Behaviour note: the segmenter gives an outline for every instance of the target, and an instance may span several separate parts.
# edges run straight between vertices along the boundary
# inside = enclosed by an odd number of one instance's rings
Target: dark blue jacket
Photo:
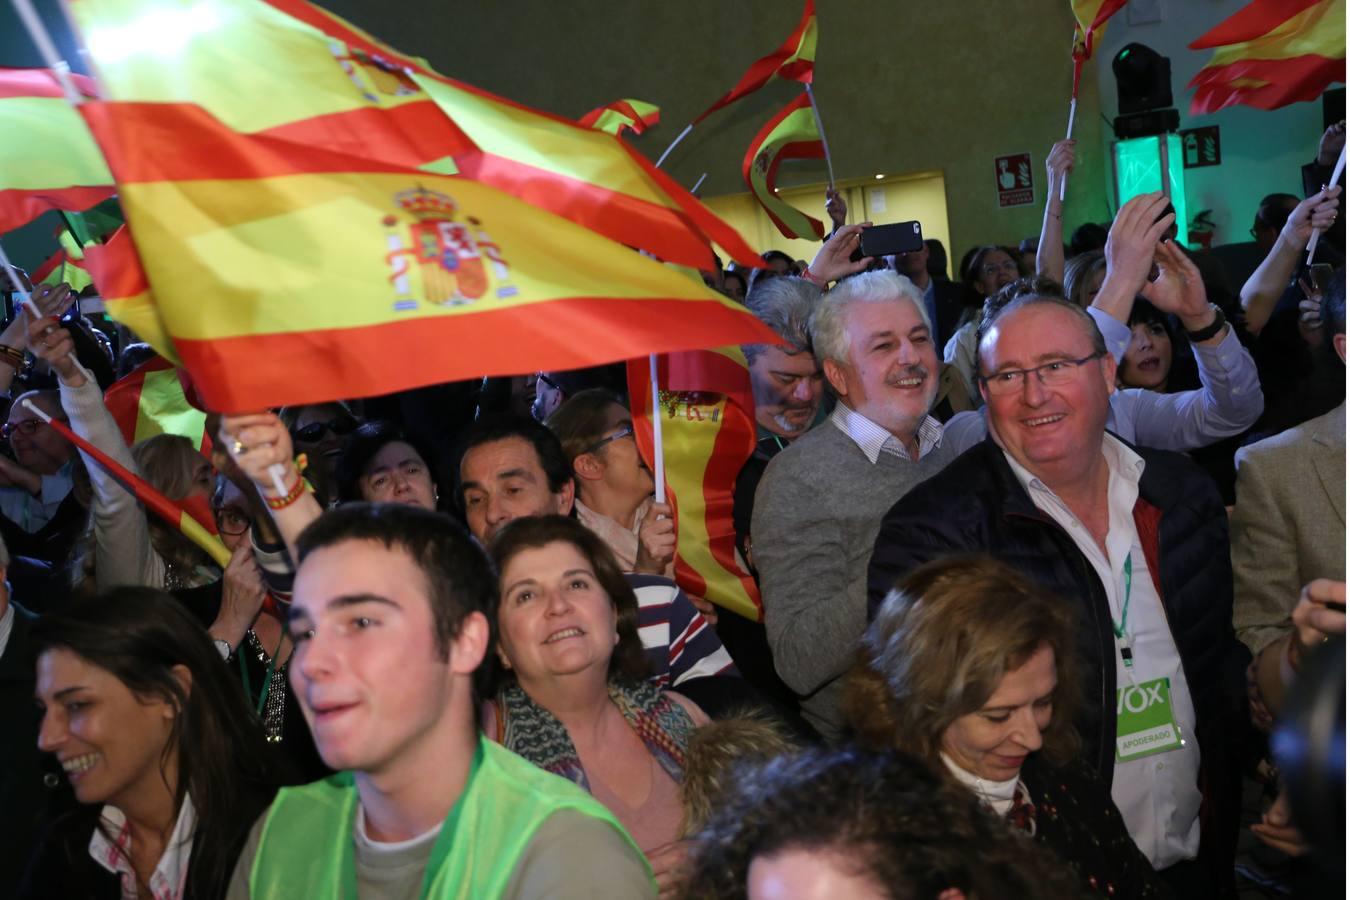
[[[1115,735],[1115,646],[1107,597],[1094,569],[1066,532],[1035,506],[992,438],[958,456],[944,471],[907,493],[883,518],[869,569],[869,619],[898,579],[925,562],[956,554],[986,553],[1016,568],[1038,584],[1074,602],[1080,612],[1084,708],[1076,724],[1084,741],[1084,756],[1109,788],[1113,776]],[[1202,756],[1202,855],[1219,868],[1227,857],[1230,883],[1241,779],[1233,743],[1246,734],[1247,708],[1244,671],[1250,656],[1236,639],[1232,625],[1233,593],[1227,515],[1214,485],[1186,456],[1132,447],[1145,461],[1135,519],[1179,653],[1197,714],[1197,734]]]

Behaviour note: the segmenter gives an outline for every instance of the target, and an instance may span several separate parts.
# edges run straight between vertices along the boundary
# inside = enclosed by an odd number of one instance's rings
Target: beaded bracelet
[[[267,506],[272,510],[279,510],[284,509],[295,503],[305,493],[305,483],[303,477],[298,477],[294,486],[283,497],[265,497]]]

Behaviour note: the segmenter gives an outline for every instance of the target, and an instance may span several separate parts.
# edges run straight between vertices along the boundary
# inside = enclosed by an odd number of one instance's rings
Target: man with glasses
[[[1060,297],[1021,296],[982,322],[978,381],[988,407],[990,437],[901,499],[883,518],[868,572],[870,612],[874,612],[898,579],[928,561],[959,554],[989,554],[1012,564],[1047,588],[1080,604],[1085,705],[1076,720],[1085,744],[1083,757],[1108,784],[1135,842],[1179,896],[1209,897],[1232,890],[1240,773],[1229,757],[1244,720],[1244,652],[1232,629],[1232,580],[1225,509],[1211,480],[1189,460],[1176,454],[1133,447],[1106,431],[1117,366],[1091,316]],[[1157,242],[1145,227],[1136,236]]]
[[[76,451],[74,446],[23,404],[25,399],[60,421],[67,420],[56,391],[34,391],[19,396],[11,406],[8,419],[0,428],[0,438],[5,441],[12,455],[0,455],[0,533],[14,558],[10,576],[22,589],[23,597],[36,601],[45,596],[41,586],[66,560],[84,524],[86,510],[73,491]]]

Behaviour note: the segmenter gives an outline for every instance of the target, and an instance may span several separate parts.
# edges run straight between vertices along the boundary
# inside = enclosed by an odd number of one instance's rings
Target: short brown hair
[[[610,406],[616,404],[622,405],[616,396],[603,388],[593,388],[581,391],[567,399],[549,418],[546,424],[557,437],[562,446],[569,465],[596,443],[603,438],[608,425],[608,414]]]
[[[601,587],[609,598],[616,612],[616,628],[619,640],[610,659],[608,673],[610,680],[644,681],[651,673],[638,632],[638,604],[636,596],[609,547],[595,534],[575,519],[557,515],[517,518],[506,525],[491,544],[489,554],[499,575],[516,555],[525,550],[542,548],[555,543],[566,543],[578,550],[591,566]],[[495,629],[500,611],[501,596],[498,592],[488,613]],[[513,679],[514,675],[508,672],[498,674],[496,687]]]
[[[953,557],[926,564],[902,579],[887,597],[861,643],[858,659],[848,678],[845,705],[847,721],[861,743],[876,748],[899,748],[941,767],[938,756],[943,733],[959,718],[983,708],[1004,675],[1025,663],[1040,647],[1048,645],[1054,652],[1058,682],[1053,695],[1053,715],[1041,751],[1051,764],[1065,764],[1077,751],[1080,742],[1072,724],[1077,705],[1076,615],[1068,604],[1038,587],[1010,566],[987,557]]]

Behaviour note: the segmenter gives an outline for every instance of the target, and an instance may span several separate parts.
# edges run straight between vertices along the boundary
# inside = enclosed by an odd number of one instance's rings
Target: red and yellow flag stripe
[[[737,557],[733,516],[734,490],[737,477],[756,447],[756,430],[752,405],[747,409],[734,399],[749,393],[748,370],[740,366],[738,380],[734,363],[714,350],[660,357],[658,379],[663,389],[658,406],[653,408],[648,360],[630,360],[628,367],[629,390],[636,438],[643,457],[653,466],[652,415],[661,417],[667,497],[674,509],[677,529],[676,580],[683,589],[753,621],[762,621],[762,607],[758,587]],[[703,384],[703,390],[665,390],[666,385]],[[731,394],[709,392],[711,385],[724,386]]]
[[[20,227],[50,209],[81,210],[94,206],[114,193],[113,179],[96,145],[65,98],[55,77],[49,70],[0,68],[0,132],[7,136],[0,143],[0,234]],[[93,81],[83,76],[73,76],[78,89],[93,97]]]
[[[796,28],[774,52],[754,62],[733,88],[693,121],[697,124],[710,114],[762,88],[775,76],[808,84],[812,83],[818,33],[814,0],[806,0],[801,18]]]
[[[824,149],[808,95],[802,94],[777,113],[759,132],[750,146],[743,161],[743,176],[752,193],[781,233],[787,238],[820,239],[824,234],[823,222],[805,214],[778,198],[775,192],[776,178],[779,166],[784,159],[799,158],[825,158]]]
[[[532,110],[433,72],[424,60],[403,56],[337,17],[300,0],[73,0],[71,8],[89,46],[110,100],[199,104],[233,130],[371,158],[382,164],[442,174],[465,174],[660,258],[706,268],[711,259],[710,241],[718,244],[733,258],[753,266],[758,256],[739,235],[674,182],[654,173],[653,166],[625,143],[571,121]],[[137,52],[146,15],[182,19],[175,53]]]
[[[1270,110],[1296,102],[1314,100],[1332,83],[1345,81],[1346,38],[1345,34],[1346,0],[1291,0],[1287,2],[1255,1],[1189,45],[1195,49],[1217,48],[1211,59],[1187,86],[1195,89],[1191,107],[1192,116],[1212,112],[1230,105],[1241,104]]]
[[[104,401],[129,446],[163,433],[179,435],[190,439],[196,449],[209,452],[210,441],[206,431],[206,412],[191,405],[184,387],[185,374],[160,356],[144,363],[108,388]]]
[[[603,132],[620,136],[626,129],[636,135],[641,135],[650,127],[660,123],[660,109],[657,105],[634,99],[620,99],[591,111],[579,119],[579,124]]]

